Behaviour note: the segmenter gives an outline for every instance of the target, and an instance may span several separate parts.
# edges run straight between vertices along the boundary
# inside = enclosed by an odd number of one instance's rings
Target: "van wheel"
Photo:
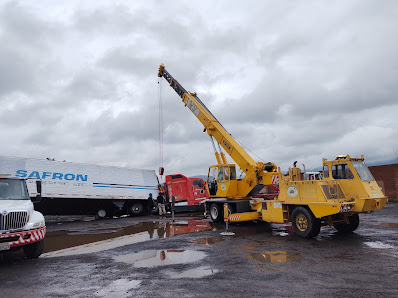
[[[293,211],[291,221],[294,229],[297,235],[304,238],[311,238],[315,237],[319,234],[321,225],[321,221],[314,216],[311,211],[303,207],[296,207]]]
[[[354,214],[348,217],[349,223],[350,224],[342,223],[336,224],[334,225],[335,229],[342,233],[348,233],[353,231],[357,229],[359,225],[359,216],[358,214]]]
[[[42,239],[42,240],[35,243],[23,246],[23,250],[27,258],[34,259],[38,258],[43,252],[44,250],[44,239]]]
[[[210,205],[210,216],[212,221],[218,223],[216,222],[221,222],[223,218],[223,213],[221,209],[217,204],[214,203]]]
[[[140,202],[134,202],[129,205],[129,214],[132,216],[138,216],[142,214],[144,210],[144,207],[142,203]]]

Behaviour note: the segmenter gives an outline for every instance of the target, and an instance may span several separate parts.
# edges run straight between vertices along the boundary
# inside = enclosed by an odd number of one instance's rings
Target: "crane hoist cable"
[[[255,156],[260,160],[263,162],[265,162],[264,159],[263,159],[256,154],[246,146],[237,139],[234,137],[235,140],[244,148]],[[231,135],[232,137],[232,134]]]
[[[159,175],[162,177],[164,173],[163,160],[163,107],[162,88],[161,78],[158,77],[158,91],[159,111]]]

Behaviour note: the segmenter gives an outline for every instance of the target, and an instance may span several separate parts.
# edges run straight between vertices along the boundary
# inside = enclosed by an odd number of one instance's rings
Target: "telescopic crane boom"
[[[212,176],[218,181],[212,182],[218,185],[209,185],[209,191],[212,197],[216,197],[239,198],[256,195],[264,186],[272,183],[276,176],[276,165],[270,162],[264,164],[263,162],[256,162],[228,132],[219,122],[195,93],[187,92],[177,80],[172,77],[163,64],[161,64],[157,75],[166,79],[170,85],[181,98],[185,105],[198,119],[203,125],[205,130],[212,140],[214,139],[236,163],[245,174],[245,177],[241,180],[236,180],[236,170],[234,164],[228,164],[226,159],[223,153],[215,152],[216,157],[218,164],[210,167],[209,177]],[[208,180],[208,184],[213,183]]]

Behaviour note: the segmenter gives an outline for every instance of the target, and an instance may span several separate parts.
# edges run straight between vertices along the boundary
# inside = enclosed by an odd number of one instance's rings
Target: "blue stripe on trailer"
[[[137,189],[154,190],[158,190],[158,188],[144,187],[136,187],[120,186],[116,186],[100,185],[93,185],[93,187],[110,188],[127,189]]]

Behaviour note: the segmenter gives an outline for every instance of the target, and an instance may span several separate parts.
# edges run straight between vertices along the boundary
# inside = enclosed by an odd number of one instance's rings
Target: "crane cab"
[[[341,190],[341,197],[347,200],[355,200],[355,205],[353,210],[359,212],[365,212],[372,211],[376,206],[378,210],[385,207],[387,200],[365,163],[363,155],[359,158],[353,158],[348,155],[339,155],[335,160],[329,161],[323,158],[323,168],[324,180],[331,185],[337,184]]]
[[[236,172],[236,168],[235,164],[217,164],[219,165],[210,166],[207,179],[207,188],[210,197],[230,197],[234,196],[237,192],[238,187],[237,184]]]

